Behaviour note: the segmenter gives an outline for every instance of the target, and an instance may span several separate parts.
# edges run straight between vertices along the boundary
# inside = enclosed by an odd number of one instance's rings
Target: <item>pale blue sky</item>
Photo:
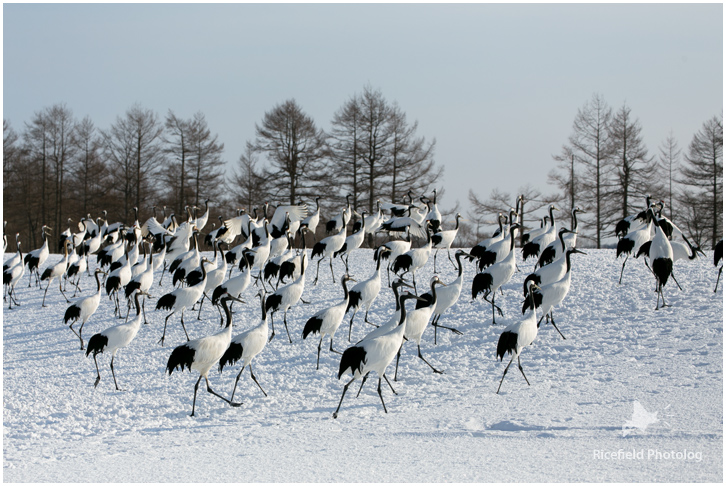
[[[157,112],[162,119],[170,109],[183,118],[202,110],[210,127],[225,145],[228,163],[235,164],[247,140],[254,139],[254,125],[275,105],[293,97],[325,131],[336,109],[368,83],[399,104],[411,121],[419,121],[418,134],[437,141],[436,160],[447,168],[441,185],[448,190],[442,206],[451,207],[458,198],[466,207],[469,188],[485,198],[495,186],[510,193],[526,182],[551,192],[545,177],[554,164],[551,158],[568,139],[575,114],[596,91],[615,109],[626,103],[642,124],[644,141],[652,155],[671,130],[684,150],[704,121],[723,112],[723,8],[721,4],[526,4],[355,4],[228,4],[206,5],[174,4],[3,4],[3,115],[18,132],[36,111],[64,101],[78,119],[88,115],[99,128],[106,128],[136,102]]]

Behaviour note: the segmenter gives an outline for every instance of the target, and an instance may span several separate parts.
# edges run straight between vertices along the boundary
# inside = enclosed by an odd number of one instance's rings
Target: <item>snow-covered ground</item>
[[[414,343],[405,343],[395,397],[384,383],[385,414],[376,391],[377,377],[373,375],[357,399],[357,383],[349,390],[337,419],[332,417],[347,378],[336,379],[339,360],[324,341],[319,372],[314,369],[318,337],[301,340],[303,324],[313,313],[342,299],[341,285],[332,283],[327,260],[321,264],[319,285],[313,287],[314,264],[309,268],[303,297],[312,304],[295,306],[287,315],[294,344],[288,344],[281,316],[275,316],[277,336],[253,362],[255,374],[269,396],[265,398],[245,371],[235,397],[245,402],[238,408],[230,407],[200,386],[195,417],[189,417],[197,373],[175,372],[171,377],[163,372],[173,347],[186,341],[177,316],[170,318],[165,347],[158,345],[166,313],[146,305],[151,324],[142,327],[135,341],[117,354],[116,371],[122,392],[115,391],[106,355],[98,355],[102,379],[96,390],[94,361],[79,350],[78,340],[61,320],[67,305],[54,283],[49,290],[46,309],[41,307],[42,291],[27,287],[27,274],[16,290],[21,307],[3,311],[3,481],[313,482],[426,481],[449,482],[554,481],[723,481],[723,291],[712,292],[717,272],[709,258],[676,263],[675,271],[683,292],[670,282],[664,291],[669,307],[655,311],[654,279],[641,261],[629,260],[621,286],[617,282],[621,267],[612,250],[586,250],[588,254],[573,256],[572,291],[554,314],[566,341],[548,324],[543,324],[534,344],[523,352],[522,362],[530,387],[513,364],[498,396],[495,392],[506,363],[495,359],[496,341],[506,325],[521,318],[522,282],[533,262],[525,263],[497,299],[505,314],[492,326],[490,304],[469,298],[474,266],[467,263],[462,298],[439,321],[464,332],[460,336],[444,330],[435,346],[431,327],[422,340],[423,356],[446,373],[437,376],[416,356]],[[190,311],[185,320],[192,340],[219,330],[219,313],[205,302],[201,322]],[[234,334],[259,322],[259,304],[251,287],[244,295],[246,305],[235,304]],[[85,339],[115,323],[112,304],[105,296],[97,312],[83,329]],[[374,270],[371,250],[357,250],[350,258],[351,274],[366,279]],[[385,286],[368,316],[375,322],[385,322],[393,309],[393,293]],[[209,373],[214,390],[229,396],[239,365]],[[455,279],[455,269],[443,253],[437,262],[445,283]],[[353,342],[371,329],[360,313],[353,325]],[[433,272],[433,259],[416,275],[420,290],[425,287]],[[168,276],[151,290],[155,299],[172,288]],[[336,335],[336,349],[348,346],[345,322]],[[84,296],[96,289],[92,277],[83,277]],[[336,260],[336,278],[343,274],[343,265]],[[60,259],[52,254],[47,265]]]

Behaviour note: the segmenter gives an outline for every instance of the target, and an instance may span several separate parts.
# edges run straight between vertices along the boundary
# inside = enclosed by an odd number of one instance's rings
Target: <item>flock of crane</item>
[[[453,260],[450,250],[458,231],[461,214],[455,216],[455,227],[444,231],[434,189],[433,199],[421,196],[419,206],[410,192],[404,204],[380,203],[375,214],[357,213],[351,206],[349,197],[343,210],[324,225],[328,236],[315,242],[311,251],[306,248],[306,234],[314,239],[320,220],[319,198],[311,215],[305,204],[278,206],[269,218],[267,202],[260,217],[241,211],[206,234],[203,241],[214,249],[213,261],[201,255],[198,237],[209,222],[209,200],[203,216],[196,216],[197,207],[187,207],[187,217],[180,225],[173,213],[158,222],[155,215],[140,225],[137,208],[134,224],[108,223],[105,215],[94,220],[89,215],[78,222],[79,232],[63,231],[59,243],[64,258],[40,271],[49,255],[50,227],[41,227],[42,247],[23,256],[18,234],[16,238],[17,253],[6,261],[2,270],[8,309],[18,304],[14,289],[28,269],[28,287],[46,282],[42,305],[54,280],[58,280],[59,290],[69,304],[62,318],[84,348],[83,327],[96,312],[103,292],[114,302],[114,316],[125,320],[90,337],[84,354],[93,356],[97,372],[94,388],[101,380],[97,354],[111,354],[110,365],[115,387],[119,390],[113,362],[117,352],[131,343],[146,319],[145,302],[160,271],[159,286],[167,272],[175,289],[157,299],[155,309],[167,311],[159,344],[163,346],[170,317],[177,315],[188,341],[174,348],[167,361],[166,372],[187,369],[200,373],[195,385],[191,416],[195,414],[198,387],[203,377],[208,391],[234,407],[241,405],[234,397],[241,374],[248,367],[253,381],[267,395],[252,371],[252,362],[275,336],[274,316],[281,313],[288,340],[292,344],[287,319],[288,310],[303,300],[307,268],[317,259],[313,287],[320,279],[320,262],[328,258],[332,280],[337,282],[332,262],[339,257],[346,270],[340,281],[343,299],[307,318],[301,336],[319,335],[316,368],[320,368],[320,355],[325,337],[330,339],[329,351],[341,355],[337,378],[350,374],[333,417],[337,416],[350,384],[361,378],[360,390],[371,372],[378,374],[378,395],[386,412],[381,386],[383,380],[396,393],[385,371],[396,358],[394,381],[398,381],[398,365],[405,342],[415,343],[418,357],[435,373],[443,373],[422,356],[422,336],[431,324],[436,344],[439,327],[461,335],[459,330],[439,323],[441,316],[459,300],[464,283],[465,262],[474,262],[477,272],[471,281],[471,299],[481,298],[491,305],[492,323],[504,313],[494,298],[517,272],[515,245],[520,228],[521,196],[507,215],[499,213],[499,230],[469,250],[455,250]],[[512,356],[501,377],[497,394],[514,359],[528,385],[520,359],[523,348],[533,343],[542,322],[550,323],[565,340],[555,321],[553,311],[569,293],[573,255],[584,253],[576,248],[578,207],[572,208],[573,228],[558,228],[553,204],[538,228],[523,235],[522,259],[536,258],[534,270],[523,280],[523,317],[503,329],[496,348],[496,357]],[[643,255],[656,280],[657,307],[666,305],[662,289],[671,278],[676,282],[672,264],[681,259],[695,259],[699,251],[672,222],[662,215],[663,201],[652,205],[648,196],[644,210],[617,223],[617,257],[625,255],[621,275],[629,258]],[[198,319],[206,299],[219,311],[221,331],[191,341],[184,322],[184,312],[198,307]],[[232,307],[250,289],[256,288],[262,315],[258,325],[233,336]],[[375,248],[372,275],[358,279],[349,274],[349,258],[368,238],[387,232],[390,241]],[[341,351],[334,349],[333,338],[348,314],[348,339],[350,343],[354,318],[364,312],[364,322],[375,326],[363,339]],[[382,274],[384,264],[395,305],[387,322],[377,324],[368,320],[368,312],[384,286]],[[215,365],[220,371],[241,362],[229,400],[210,387],[208,374]],[[96,293],[71,303],[65,293],[69,281],[78,293],[83,274],[95,277]],[[459,274],[452,282],[443,282],[436,273],[437,251],[445,250]],[[425,266],[434,251],[434,274],[419,294],[416,272]],[[722,240],[715,248],[714,266],[722,260]],[[350,235],[347,228],[353,215],[358,217]],[[89,256],[96,255],[96,268],[92,272]],[[422,242],[419,247],[411,247],[413,236]],[[128,320],[132,304],[137,314]]]

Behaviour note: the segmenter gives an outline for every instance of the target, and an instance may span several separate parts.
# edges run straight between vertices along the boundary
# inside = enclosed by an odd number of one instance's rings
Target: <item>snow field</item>
[[[343,264],[335,260],[336,283],[332,283],[327,260],[321,263],[319,284],[312,287],[315,261],[308,267],[304,297],[311,305],[298,304],[287,313],[293,344],[288,344],[281,313],[274,316],[276,337],[251,364],[257,378],[269,396],[265,398],[245,370],[234,398],[245,403],[234,409],[199,386],[196,416],[189,418],[196,372],[163,373],[172,348],[186,341],[177,315],[170,317],[165,347],[158,345],[166,312],[153,310],[157,299],[172,288],[168,274],[161,288],[155,283],[145,309],[151,325],[143,326],[133,343],[116,354],[115,369],[121,392],[115,390],[109,366],[110,355],[97,355],[102,380],[94,390],[95,367],[61,319],[68,305],[54,285],[49,289],[46,308],[41,308],[42,290],[27,287],[27,275],[16,289],[20,307],[3,311],[3,399],[4,476],[6,481],[288,481],[301,482],[356,481],[721,481],[723,477],[723,291],[712,292],[717,272],[709,258],[676,263],[675,271],[683,293],[670,281],[664,290],[668,307],[655,311],[655,280],[640,260],[629,259],[621,285],[617,284],[622,260],[615,260],[614,250],[585,250],[588,255],[573,255],[572,292],[553,313],[565,340],[544,322],[534,343],[522,352],[522,364],[532,386],[528,386],[513,363],[497,396],[495,392],[507,361],[495,360],[496,342],[506,325],[521,318],[522,282],[535,262],[518,260],[519,270],[496,298],[505,315],[491,325],[491,305],[481,300],[472,302],[470,292],[475,265],[467,263],[461,300],[442,316],[440,323],[463,331],[461,337],[441,328],[434,346],[432,327],[425,331],[421,346],[424,357],[445,374],[436,376],[416,355],[415,343],[404,344],[397,383],[393,379],[395,361],[386,371],[399,395],[394,395],[383,380],[382,391],[389,413],[384,413],[376,390],[378,377],[372,374],[357,399],[358,379],[348,390],[337,420],[331,418],[349,375],[336,379],[340,356],[329,352],[329,339],[323,341],[319,371],[314,370],[319,337],[300,338],[305,321],[314,313],[341,300]],[[703,460],[597,460],[595,450],[698,450]],[[261,318],[256,288],[250,287],[243,295],[246,305],[234,304],[234,334],[257,324]],[[218,331],[220,314],[206,302],[199,322],[195,311],[184,314],[191,339]],[[118,322],[104,291],[99,309],[84,327],[84,340]],[[384,269],[382,291],[369,312],[370,321],[384,323],[395,309]],[[631,417],[636,399],[659,421],[623,437],[622,426]],[[350,257],[351,273],[360,281],[374,273],[372,250],[357,250]],[[209,373],[214,391],[229,397],[240,364]],[[432,258],[416,275],[419,292],[426,291],[433,269]],[[437,265],[444,283],[455,279],[456,271],[443,254]],[[372,329],[358,312],[353,324],[353,343]],[[335,335],[335,349],[347,347],[348,317]],[[95,291],[95,280],[87,275],[82,281],[83,297]],[[52,254],[46,266],[59,260]]]

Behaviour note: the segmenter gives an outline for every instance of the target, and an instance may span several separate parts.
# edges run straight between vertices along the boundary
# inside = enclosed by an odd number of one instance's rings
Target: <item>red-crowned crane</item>
[[[523,283],[523,294],[525,298],[528,293],[528,282],[532,281],[539,286],[542,286],[560,280],[565,274],[567,269],[565,254],[564,251],[558,258],[549,264],[538,268],[526,277]],[[564,228],[560,230],[560,235],[568,233],[570,230]],[[561,238],[560,240],[561,244],[565,238]]]
[[[564,237],[574,232],[564,227],[559,230],[557,239],[552,242],[540,253],[538,261],[534,268],[540,268],[548,265],[555,261],[564,255],[565,250],[569,247],[575,247],[568,244]]]
[[[430,286],[432,298],[425,306],[416,308],[409,315],[406,320],[404,338],[408,341],[416,342],[418,353],[418,357],[431,368],[434,373],[441,374],[444,373],[432,366],[422,355],[420,346],[421,338],[436,307],[437,299],[436,285],[447,286],[437,276],[433,276],[430,282]],[[397,381],[397,373],[401,352],[402,345],[397,354],[396,369],[394,376],[394,381]]]
[[[181,325],[189,342],[189,337],[185,327],[183,319],[185,309],[193,306],[201,297],[206,285],[206,269],[202,264],[202,279],[197,285],[188,287],[180,287],[160,297],[156,306],[156,310],[163,309],[172,311],[165,317],[164,331],[159,343],[163,346],[168,319],[177,312],[180,311],[181,315]],[[201,257],[201,263],[208,262],[207,257]]]
[[[320,311],[308,319],[304,327],[302,335],[303,341],[310,334],[320,334],[320,340],[317,350],[317,355],[316,370],[319,369],[319,359],[323,340],[326,336],[330,336],[330,351],[340,354],[340,352],[333,349],[333,341],[334,335],[343,320],[349,300],[349,292],[347,286],[348,281],[356,281],[346,273],[341,279],[344,292],[344,297],[342,301]]]
[[[450,230],[443,230],[436,233],[431,237],[432,243],[432,248],[436,250],[434,257],[434,273],[436,273],[436,261],[439,249],[446,249],[450,261],[456,266],[453,261],[450,254],[450,248],[458,233],[460,225],[461,214],[457,213],[455,217],[456,224],[454,229]]]
[[[102,269],[97,268],[94,273],[97,284],[97,289],[96,293],[90,296],[80,299],[69,306],[66,310],[64,316],[64,323],[68,324],[69,321],[73,321],[69,326],[70,330],[80,339],[80,350],[84,349],[82,334],[83,327],[85,324],[96,311],[100,302],[102,286],[99,278],[99,274],[106,274]],[[81,325],[78,332],[71,326],[80,321]]]
[[[94,383],[94,388],[97,386],[101,379],[97,361],[97,354],[107,352],[111,352],[111,356],[110,366],[116,390],[120,390],[115,376],[114,365],[114,361],[116,353],[119,349],[126,347],[136,336],[141,324],[141,315],[140,304],[138,298],[144,292],[137,291],[134,297],[135,301],[137,316],[130,322],[118,324],[92,336],[89,340],[86,352],[86,357],[92,353],[97,370],[97,377]]]
[[[316,277],[312,285],[317,285],[319,274],[319,269],[320,263],[325,257],[329,257],[331,273],[334,283],[335,279],[333,268],[333,255],[342,248],[346,238],[346,225],[341,225],[339,230],[336,234],[327,237],[316,243],[313,248],[311,255],[311,260],[317,256],[321,257],[318,259],[317,266]],[[343,216],[347,213],[348,209],[346,207],[343,211]]]
[[[392,263],[399,256],[405,253],[411,249],[411,239],[410,234],[407,230],[405,233],[405,239],[390,241],[380,246],[386,248],[391,251],[381,256],[383,259],[388,261],[387,270],[389,288],[391,285],[390,272]],[[374,260],[376,257],[374,253]]]
[[[479,270],[482,271],[488,267],[496,264],[505,260],[510,253],[514,250],[514,245],[516,237],[516,229],[520,227],[519,223],[513,222],[508,226],[503,239],[491,245],[482,253],[478,263]]]
[[[654,212],[651,206],[646,213],[646,225],[629,233],[625,236],[618,240],[616,251],[616,258],[620,257],[621,253],[626,255],[621,270],[620,278],[618,283],[621,284],[625,265],[630,255],[636,255],[638,251],[644,243],[651,240],[652,224],[654,217]]]
[[[44,297],[42,303],[42,307],[45,307],[45,299],[50,285],[56,277],[59,281],[59,290],[68,303],[71,303],[65,295],[62,288],[62,277],[65,273],[67,269],[68,258],[68,254],[70,242],[66,242],[64,249],[64,258],[58,263],[50,267],[46,268],[41,277],[41,281],[48,280],[48,284],[45,290]]]
[[[343,228],[346,228],[349,221],[352,216],[353,210],[350,202],[351,194],[347,194],[346,197],[347,208],[346,206],[341,213],[337,215],[326,223],[326,234],[331,235],[337,234],[341,232]]]
[[[121,318],[121,314],[118,295],[122,288],[126,286],[131,281],[131,260],[127,257],[123,265],[110,272],[106,278],[105,285],[107,294],[111,299],[111,294],[113,294],[115,304],[114,315],[118,313],[118,317]]]
[[[514,231],[510,231],[509,236],[509,240],[510,250],[504,259],[490,266],[475,276],[472,282],[472,299],[476,299],[479,293],[484,293],[484,300],[492,304],[492,324],[496,324],[495,319],[495,307],[502,317],[503,314],[501,308],[495,304],[496,289],[497,290],[510,281],[516,270],[516,264],[514,248],[516,235]],[[487,297],[491,294],[491,302]],[[518,225],[516,222],[513,227]]]
[[[350,385],[359,377],[363,377],[361,388],[370,372],[374,371],[379,375],[378,392],[385,414],[387,411],[381,389],[381,377],[385,379],[394,394],[397,394],[386,376],[385,371],[401,348],[403,341],[407,318],[406,319],[405,301],[420,298],[405,291],[399,298],[399,304],[401,311],[397,328],[388,333],[370,339],[366,339],[348,348],[343,352],[339,366],[338,379],[348,371],[352,374],[353,378],[344,385],[343,392],[337,408],[333,414],[333,418],[337,418],[344,397]]]
[[[261,353],[268,341],[267,338],[268,334],[267,313],[265,307],[265,295],[264,291],[260,291],[257,295],[261,298],[262,316],[260,323],[256,326],[241,333],[233,337],[227,349],[219,360],[219,372],[222,372],[224,366],[235,364],[242,359],[242,367],[236,377],[232,394],[230,400],[233,400],[236,390],[238,382],[245,367],[249,366],[251,377],[265,396],[268,396],[259,383],[254,374],[251,367],[251,363],[254,358]]]
[[[550,226],[544,233],[534,238],[522,247],[522,254],[525,261],[531,256],[535,256],[538,257],[541,251],[549,245],[556,238],[557,234],[556,222],[554,216],[554,211],[559,211],[559,209],[553,205],[549,205],[549,212]]]
[[[425,216],[424,221],[429,221],[431,224],[433,234],[434,233],[438,233],[441,228],[442,216],[437,206],[437,191],[435,188],[433,191],[434,196],[433,201],[427,199],[426,203],[429,210],[428,214]]]
[[[29,288],[31,285],[31,278],[34,273],[36,278],[36,283],[39,287],[39,269],[45,262],[49,254],[48,242],[47,238],[51,229],[45,225],[43,225],[41,231],[41,236],[43,240],[43,244],[40,248],[27,253],[24,259],[25,264],[28,266],[29,278]]]
[[[344,264],[346,269],[346,274],[349,270],[348,263],[349,256],[352,252],[360,247],[364,241],[366,229],[365,219],[366,211],[361,211],[361,217],[362,225],[357,231],[346,237],[342,247],[338,251],[333,254],[333,258],[339,257]]]
[[[649,194],[645,196],[646,204],[644,210],[636,214],[625,217],[616,224],[615,234],[619,239],[631,232],[635,231],[644,226],[647,222],[646,213],[651,206],[651,197]]]
[[[525,244],[530,241],[534,238],[542,234],[548,230],[549,226],[548,220],[548,216],[544,216],[540,222],[540,228],[536,228],[526,233],[523,233],[522,238],[522,244]]]
[[[275,334],[274,325],[274,314],[279,311],[284,311],[284,323],[290,344],[292,343],[286,319],[286,315],[289,308],[298,303],[304,290],[306,261],[306,254],[302,253],[302,266],[300,276],[295,280],[289,284],[276,290],[266,298],[266,311],[270,313],[271,321],[272,333],[270,337],[270,341],[274,338]]]
[[[722,261],[723,255],[723,241],[721,238],[716,244],[714,248],[714,256],[713,260],[714,262],[714,266],[718,266],[718,262]],[[723,265],[720,266],[718,274],[716,284],[714,288],[714,293],[717,291],[718,285],[722,272]]]
[[[145,300],[152,285],[153,285],[155,265],[154,266],[155,260],[152,249],[150,247],[149,259],[145,270],[138,275],[131,278],[131,279],[125,287],[125,296],[128,302],[134,290],[141,290],[144,297],[142,304],[142,311],[144,322],[144,324],[147,324],[145,313]],[[150,242],[147,243],[151,246]]]
[[[320,220],[320,208],[319,201],[322,197],[318,196],[315,198],[316,206],[316,211],[305,218],[300,223],[299,231],[305,228],[309,232],[313,234],[314,241],[317,242],[316,231],[318,225]],[[300,234],[304,238],[305,234]]]
[[[564,277],[558,281],[542,286],[535,290],[535,295],[530,299],[525,299],[522,311],[523,315],[528,307],[533,305],[542,309],[543,313],[538,324],[548,315],[550,321],[563,339],[566,339],[555,323],[553,315],[553,308],[562,302],[569,292],[571,280],[571,263],[570,258],[571,254],[575,253],[586,254],[578,249],[573,248],[567,250],[565,254],[567,270]]]
[[[513,356],[504,371],[497,392],[498,395],[504,378],[515,357],[517,358],[519,369],[529,386],[530,384],[523,370],[520,358],[523,348],[532,344],[537,335],[539,325],[536,318],[536,313],[534,299],[534,291],[539,288],[534,282],[529,282],[529,298],[531,302],[531,311],[523,320],[511,324],[506,327],[499,338],[497,346],[497,356],[502,362],[506,352]]]
[[[444,326],[439,324],[439,320],[442,314],[456,303],[459,298],[463,284],[463,266],[461,262],[461,257],[472,256],[463,250],[456,250],[455,257],[458,268],[458,276],[454,281],[438,289],[436,304],[432,316],[432,326],[434,326],[434,343],[437,344],[437,331],[439,327],[450,330],[456,334],[460,335],[464,334],[455,328]],[[428,292],[421,295],[425,302],[418,302],[417,307],[423,306],[430,302],[434,295]]]
[[[413,289],[413,287],[399,278],[395,278],[391,286],[394,296],[394,302],[396,303],[396,307],[392,316],[383,324],[375,328],[371,331],[362,339],[358,343],[362,342],[362,341],[383,335],[395,329],[399,324],[401,309],[399,301],[399,289],[402,285]]]
[[[208,373],[213,366],[218,363],[230,345],[232,328],[232,315],[226,303],[230,300],[239,300],[227,294],[221,299],[221,304],[225,312],[227,324],[224,329],[212,335],[193,340],[176,347],[172,352],[167,363],[166,370],[170,376],[175,369],[183,371],[186,366],[190,372],[194,370],[199,372],[199,378],[194,387],[194,394],[192,412],[190,416],[194,416],[197,392],[201,379],[204,378],[207,386],[207,391],[221,399],[233,407],[237,407],[242,404],[225,398],[213,391],[208,381]]]
[[[22,255],[18,249],[20,233],[16,233],[15,239],[16,247],[16,252],[14,255],[4,262],[2,271],[4,272],[14,266],[18,263],[23,261]]]
[[[503,223],[503,217],[502,213],[498,213],[498,221],[499,229],[489,238],[483,240],[473,247],[471,249],[469,252],[472,256],[471,261],[474,259],[480,259],[483,254],[493,245],[500,241],[504,238]]]
[[[650,250],[648,255],[651,263],[651,267],[656,279],[657,287],[657,298],[655,311],[659,309],[659,299],[662,299],[662,307],[667,307],[663,294],[663,288],[666,284],[669,277],[672,277],[673,263],[673,253],[671,245],[667,237],[660,226],[656,225],[655,235],[651,243]]]
[[[7,289],[7,294],[9,298],[9,305],[8,309],[12,309],[13,302],[15,302],[16,306],[19,305],[15,297],[15,293],[14,291],[15,287],[24,274],[25,268],[25,264],[23,260],[21,249],[21,243],[18,239],[19,233],[16,237],[17,254],[19,257],[14,265],[3,272],[3,283]]]
[[[395,274],[402,276],[407,273],[411,273],[415,291],[417,292],[415,276],[415,272],[426,264],[430,256],[432,244],[430,229],[430,223],[427,223],[426,232],[427,240],[425,245],[419,248],[412,249],[397,257],[393,262],[392,269]]]
[[[353,320],[359,309],[366,307],[364,321],[370,324],[368,317],[369,310],[372,304],[380,293],[381,285],[381,273],[380,268],[383,255],[391,252],[385,247],[379,247],[376,251],[376,269],[371,277],[356,284],[350,291],[350,297],[346,306],[345,313],[353,310],[350,320],[349,331],[349,343],[351,339]]]

